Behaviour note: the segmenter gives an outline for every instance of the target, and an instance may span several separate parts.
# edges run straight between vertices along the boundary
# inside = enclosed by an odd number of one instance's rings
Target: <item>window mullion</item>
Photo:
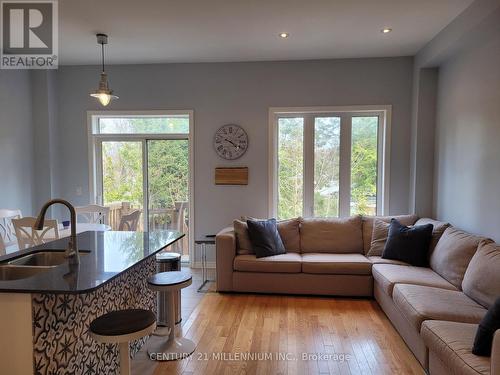
[[[143,183],[143,225],[144,231],[149,231],[149,188],[148,177],[149,173],[148,166],[148,143],[147,139],[142,139],[142,161]]]
[[[303,215],[306,217],[312,217],[314,214],[313,206],[314,206],[314,115],[306,115],[304,118],[304,145],[303,150],[304,154],[303,193]]]
[[[341,114],[341,121],[340,144],[340,156],[339,179],[339,217],[345,217],[350,216],[351,184],[351,143],[352,121],[352,116],[349,114]]]

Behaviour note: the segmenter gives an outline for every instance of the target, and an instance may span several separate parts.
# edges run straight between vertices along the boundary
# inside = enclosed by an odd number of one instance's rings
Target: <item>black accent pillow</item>
[[[247,222],[248,230],[251,243],[256,255],[256,258],[260,258],[265,257],[287,253],[286,252],[284,245],[278,231],[276,219],[258,220],[248,219]]]
[[[496,330],[500,329],[500,298],[497,298],[495,302],[488,310],[486,314],[483,318],[479,324],[476,334],[472,350],[472,353],[479,356],[491,356],[492,345],[494,336]]]
[[[429,224],[409,227],[403,225],[397,220],[393,218],[391,221],[388,233],[388,237],[383,251],[382,258],[402,261],[414,266],[423,267],[428,266],[428,254],[433,232],[433,225]]]

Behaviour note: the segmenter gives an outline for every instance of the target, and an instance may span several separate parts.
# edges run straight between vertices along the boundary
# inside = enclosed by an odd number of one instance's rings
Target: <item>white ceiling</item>
[[[101,32],[109,34],[109,44],[107,48],[107,62],[116,64],[133,63],[244,61],[396,56],[413,55],[468,6],[474,0],[59,0],[60,64],[98,64],[100,56],[94,33]],[[379,31],[386,26],[393,28],[393,33],[383,34]],[[290,38],[282,39],[277,36],[281,32],[290,32]]]

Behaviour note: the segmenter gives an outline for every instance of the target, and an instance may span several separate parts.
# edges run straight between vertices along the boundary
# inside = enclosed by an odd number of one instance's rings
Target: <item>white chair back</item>
[[[17,244],[17,240],[14,228],[12,224],[12,219],[18,219],[22,217],[21,210],[4,209],[0,209],[0,237],[3,243],[4,249]]]
[[[58,239],[59,239],[59,233],[57,220],[46,219],[44,223],[44,228],[41,230],[35,230],[34,227],[37,219],[33,217],[25,217],[20,219],[13,219],[12,223],[14,227],[18,244],[20,250],[35,246]]]
[[[3,239],[0,236],[0,256],[5,255],[6,253],[6,249],[4,245]]]
[[[77,215],[83,216],[88,223],[97,224],[104,224],[108,225],[110,212],[110,207],[108,207],[97,205],[88,205],[86,206],[81,206],[75,208]]]

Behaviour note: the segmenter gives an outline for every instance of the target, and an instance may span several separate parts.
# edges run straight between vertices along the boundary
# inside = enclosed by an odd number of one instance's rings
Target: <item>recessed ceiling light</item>
[[[283,32],[279,34],[280,37],[285,39],[286,38],[290,37],[289,36],[289,33]]]
[[[385,27],[387,28],[384,28],[380,31],[385,34],[386,34],[391,32],[392,30],[392,28]]]

